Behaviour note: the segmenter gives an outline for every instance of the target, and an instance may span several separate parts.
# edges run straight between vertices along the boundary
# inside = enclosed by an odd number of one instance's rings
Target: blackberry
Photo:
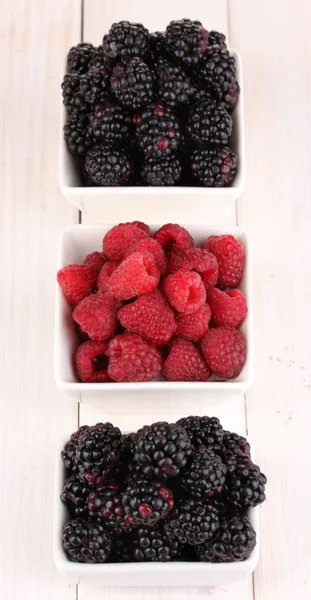
[[[237,81],[235,80],[230,83],[225,83],[223,94],[219,103],[219,106],[223,106],[228,112],[232,112],[236,105],[238,101],[240,93],[240,87]]]
[[[223,440],[223,428],[218,418],[205,416],[190,416],[179,419],[177,422],[187,433],[190,438],[192,445],[196,448],[203,445],[211,449],[213,449],[221,444]]]
[[[137,437],[136,441],[134,457],[135,462],[139,465],[146,476],[151,478],[155,477],[166,482],[169,478],[179,476],[183,469],[186,467],[188,459],[191,454],[191,443],[186,431],[176,424],[170,424],[166,422],[158,422],[149,426],[145,426]]]
[[[166,562],[177,559],[181,551],[181,546],[177,538],[171,539],[168,537],[163,529],[156,528],[140,527],[135,533],[132,542],[130,551],[132,556],[132,559],[137,562]]]
[[[106,144],[94,146],[86,155],[85,168],[88,174],[97,185],[104,186],[120,186],[128,184],[131,176],[132,170],[131,162],[125,150]]]
[[[224,107],[213,105],[207,99],[194,104],[190,111],[187,127],[187,132],[190,139],[195,145],[203,147],[227,145],[232,132],[232,120],[229,114]]]
[[[79,43],[78,45],[71,48],[68,54],[67,61],[67,67],[68,73],[74,73],[80,75],[85,73],[88,71],[91,60],[93,56],[94,48],[92,44],[86,43]]]
[[[62,541],[64,549],[68,555],[70,560],[74,562],[91,563],[103,563],[107,561],[111,547],[111,539],[101,524],[84,521],[80,519],[76,519],[66,523],[62,532]]]
[[[78,472],[78,468],[76,462],[76,450],[78,446],[78,442],[80,435],[88,429],[88,426],[81,426],[77,431],[72,434],[70,438],[65,445],[61,453],[61,457],[63,461],[66,468],[70,474]]]
[[[233,180],[237,171],[237,157],[231,149],[227,147],[216,147],[218,148],[206,149],[198,149],[193,152],[190,159],[190,164],[193,175],[198,184],[207,187],[224,187],[229,185]]]
[[[223,431],[223,437],[222,444],[225,449],[230,451],[236,455],[242,455],[250,457],[250,446],[245,438],[233,432],[227,431]],[[219,453],[221,456],[221,452],[216,452]]]
[[[156,103],[144,109],[139,115],[134,115],[132,120],[136,126],[136,134],[137,142],[139,147],[145,155],[155,158],[160,158],[168,155],[177,150],[180,146],[182,137],[178,120],[171,110],[160,103]]]
[[[149,32],[141,23],[131,23],[128,21],[121,21],[121,22],[113,24],[108,33],[103,37],[103,51],[105,56],[109,58],[130,57],[142,57],[148,51],[149,45]]]
[[[99,142],[115,143],[119,144],[125,141],[129,138],[130,128],[131,123],[130,116],[120,107],[107,104],[106,106],[98,105],[95,110],[94,114],[90,116],[90,120],[92,127],[94,137],[98,143]]]
[[[60,497],[62,502],[67,505],[70,512],[73,517],[87,517],[88,513],[87,503],[87,499],[90,492],[90,489],[87,482],[82,482],[78,475],[74,474],[66,480],[64,484],[62,493]]]
[[[208,41],[209,47],[217,45],[221,48],[225,48],[227,47],[226,40],[226,36],[218,31],[213,30],[208,33]]]
[[[183,544],[198,545],[203,544],[214,536],[219,527],[219,518],[218,511],[212,505],[192,500],[180,502],[178,506],[171,511],[169,518],[164,527],[166,533],[170,539],[177,539]]]
[[[115,60],[110,59],[104,55],[103,50],[103,46],[101,45],[97,47],[99,48],[95,48],[90,62],[89,64],[89,68],[94,67],[105,67],[106,71],[108,71],[108,73],[111,73],[113,68],[115,65]]]
[[[105,67],[91,67],[85,74],[80,77],[80,92],[85,101],[89,104],[94,105],[101,103],[108,99],[110,91],[109,88],[109,75]]]
[[[83,113],[87,113],[89,110],[89,108],[83,97],[80,93],[80,76],[75,74],[66,74],[61,85],[62,89],[63,103],[67,108],[68,112]]]
[[[150,158],[145,160],[142,167],[141,174],[142,179],[148,186],[171,186],[176,184],[179,180],[181,176],[181,165],[177,157],[172,155],[157,159]]]
[[[89,427],[79,436],[78,447],[76,450],[76,463],[78,467],[81,478],[91,484],[95,484],[104,480],[106,470],[111,468],[119,459],[122,446],[122,437],[120,429],[109,423],[99,423],[94,426]]]
[[[150,50],[151,58],[152,62],[155,62],[159,56],[163,56],[165,53],[165,34],[164,32],[160,32],[156,32],[150,33],[150,39],[149,37],[150,46]]]
[[[196,78],[206,87],[211,91],[217,102],[222,104],[227,110],[232,111],[238,100],[240,89],[236,79],[236,73],[235,60],[226,48],[221,48],[217,45],[208,49],[203,61],[196,67],[193,73]]]
[[[123,494],[122,500],[126,515],[144,525],[152,526],[161,519],[167,516],[168,512],[172,509],[174,503],[172,491],[159,482],[151,481],[142,477],[136,480],[128,486]]]
[[[211,450],[206,448],[205,446],[201,446],[197,451],[193,453],[191,464],[188,465],[182,477],[182,488],[193,498],[199,499],[204,498],[208,498],[221,493],[225,485],[227,469],[220,457]]]
[[[233,562],[246,560],[251,554],[256,545],[256,534],[250,522],[246,516],[236,516],[230,519],[225,519],[222,521],[214,539],[201,546],[195,548],[200,561],[219,563]]]
[[[112,90],[118,101],[123,107],[134,110],[147,105],[152,101],[154,92],[153,83],[153,74],[149,67],[138,57],[134,57],[123,61],[115,66],[110,80]]]
[[[132,533],[135,527],[139,525],[138,521],[134,517],[125,514],[125,509],[123,505],[123,494],[114,494],[109,497],[105,494],[91,492],[88,499],[88,510],[91,518],[95,518],[99,521],[114,535],[120,535],[124,533]]]
[[[83,114],[70,113],[68,116],[67,121],[64,127],[64,138],[67,143],[69,149],[72,154],[80,156],[85,156],[87,152],[95,143],[87,116]]]
[[[205,54],[208,46],[208,33],[199,21],[192,21],[189,19],[180,19],[182,20],[173,21],[167,26],[166,31],[165,43],[168,52],[176,61],[180,62],[187,67],[193,67],[201,61]]]
[[[168,106],[174,107],[178,105],[189,105],[195,93],[195,85],[179,66],[171,64],[169,61],[162,57],[160,57],[155,64],[154,68],[156,73],[157,95],[159,100]]]
[[[267,478],[260,470],[258,466],[253,463],[250,458],[236,456],[236,466],[229,470],[227,482],[227,494],[228,502],[240,508],[254,507],[264,502],[266,498],[265,493],[265,485],[267,482]]]

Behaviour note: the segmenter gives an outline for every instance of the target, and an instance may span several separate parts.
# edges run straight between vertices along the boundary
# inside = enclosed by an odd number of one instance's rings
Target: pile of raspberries
[[[185,228],[177,224],[165,224],[152,235],[149,226],[139,221],[117,224],[103,237],[103,250],[93,252],[86,257],[83,264],[71,264],[58,271],[57,280],[67,301],[73,308],[72,317],[76,325],[79,343],[75,356],[76,376],[83,382],[148,382],[162,375],[167,381],[207,381],[212,375],[224,380],[238,377],[246,360],[246,341],[239,329],[247,314],[247,300],[238,286],[242,280],[245,263],[245,248],[233,235],[213,235],[204,240],[200,247],[195,247],[193,238]]]

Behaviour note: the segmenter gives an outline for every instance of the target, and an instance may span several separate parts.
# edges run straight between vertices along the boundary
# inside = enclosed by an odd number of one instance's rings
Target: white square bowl
[[[141,392],[178,392],[199,390],[207,392],[225,391],[236,392],[247,389],[252,384],[253,374],[253,342],[252,317],[251,253],[246,234],[237,227],[226,227],[202,225],[190,226],[184,225],[193,237],[196,245],[200,245],[209,235],[232,234],[244,245],[246,253],[246,262],[243,277],[239,287],[245,294],[248,304],[248,314],[240,329],[246,339],[247,347],[247,356],[245,364],[239,376],[233,380],[222,381],[215,379],[211,379],[205,382],[174,382],[166,381],[163,377],[150,382],[132,383],[83,383],[78,381],[74,367],[74,357],[77,346],[77,337],[74,323],[71,316],[72,309],[65,299],[58,284],[56,291],[55,319],[54,354],[54,372],[56,384],[60,390],[80,400],[91,395],[104,397],[105,392],[133,392],[137,394]],[[86,255],[95,250],[102,250],[102,238],[113,225],[73,225],[65,230],[60,241],[57,270],[69,264],[82,263]],[[161,225],[152,225],[151,230],[153,234]]]
[[[60,455],[66,441],[59,448],[56,459],[54,497],[53,540],[53,547],[54,561],[58,571],[66,574],[77,583],[86,582],[102,585],[106,587],[130,587],[134,586],[171,587],[192,587],[225,585],[245,578],[253,572],[258,562],[260,549],[259,522],[259,516],[258,507],[249,510],[248,516],[256,534],[257,543],[251,555],[247,560],[239,562],[214,564],[201,562],[188,562],[180,561],[164,563],[118,563],[90,564],[71,562],[68,558],[62,546],[61,534],[64,524],[71,518],[66,506],[61,502],[60,497],[66,476],[66,471]]]
[[[66,108],[62,105],[61,111],[61,121],[59,145],[59,184],[62,194],[88,218],[89,222],[115,222],[131,220],[139,215],[143,221],[173,220],[173,216],[178,208],[179,220],[191,223],[193,213],[201,214],[208,213],[209,207],[215,203],[220,211],[220,205],[223,205],[222,212],[226,212],[228,205],[240,197],[244,187],[245,177],[244,97],[241,57],[236,50],[231,49],[230,52],[236,61],[236,71],[241,90],[239,101],[232,115],[233,123],[233,133],[230,145],[238,157],[238,170],[232,185],[228,187],[218,188],[168,186],[164,187],[140,187],[136,186],[112,187],[82,187],[80,175],[76,167],[75,158],[70,154],[63,136],[63,130],[66,120]]]

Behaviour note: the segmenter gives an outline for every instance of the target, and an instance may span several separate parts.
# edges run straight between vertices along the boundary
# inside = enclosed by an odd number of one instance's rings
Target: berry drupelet
[[[136,128],[135,130],[138,148],[147,156],[154,158],[161,158],[175,152],[180,146],[182,137],[179,122],[177,118],[168,107],[166,107],[160,103],[156,103],[142,110],[139,114],[134,115],[132,121]]]
[[[64,549],[68,555],[70,560],[74,562],[91,563],[104,563],[108,559],[111,547],[111,539],[108,533],[106,532],[101,524],[87,522],[80,519],[76,519],[66,523],[62,532],[62,541]]]
[[[174,59],[182,64],[186,67],[192,67],[198,64],[203,58],[208,46],[208,33],[200,21],[192,21],[189,19],[183,19],[171,22],[166,29],[165,42],[167,53]]]
[[[125,108],[131,110],[136,110],[141,107],[148,105],[152,101],[154,92],[153,79],[153,74],[149,67],[138,57],[134,57],[129,59],[125,59],[114,67],[110,81],[112,90],[119,103]]]
[[[192,498],[200,499],[208,498],[221,493],[224,487],[226,479],[227,468],[219,456],[211,450],[202,445],[197,451],[193,453],[191,462],[187,467],[182,477],[181,486]]]
[[[164,527],[167,536],[173,539],[177,539],[183,544],[198,545],[203,544],[214,536],[219,527],[219,518],[218,511],[210,504],[192,500],[180,502],[172,511],[167,522]]]
[[[195,550],[200,561],[216,563],[223,563],[241,561],[246,560],[251,554],[256,544],[256,534],[250,522],[246,516],[236,516],[229,519],[223,519],[217,532],[213,540],[207,542],[203,545],[196,546]]]
[[[93,55],[94,49],[93,45],[89,43],[79,43],[78,45],[71,48],[68,54],[67,61],[67,67],[68,73],[74,73],[80,75],[87,72],[89,68]]]
[[[218,418],[205,416],[190,416],[179,419],[177,422],[187,433],[194,448],[198,448],[199,446],[203,445],[213,450],[215,448],[222,444],[224,432],[221,424]]]
[[[187,133],[191,141],[196,145],[201,147],[218,146],[227,145],[232,132],[232,120],[229,114],[224,107],[218,107],[207,100],[196,103],[190,110],[190,112],[187,127]]]
[[[168,488],[161,483],[153,481],[143,477],[139,477],[128,485],[122,496],[122,502],[127,516],[143,525],[152,526],[156,524],[161,519],[167,516],[169,512],[174,506],[173,494]]]
[[[141,23],[131,23],[128,21],[121,21],[121,22],[113,24],[108,33],[103,37],[103,51],[105,56],[111,59],[122,57],[143,57],[147,52],[149,48],[149,32]]]
[[[126,185],[129,183],[132,173],[132,165],[127,153],[123,148],[111,146],[107,144],[100,145],[97,145],[90,149],[86,156],[85,163],[85,168],[87,173],[95,184],[101,186],[119,186]]]
[[[196,182],[200,185],[207,187],[223,187],[228,186],[232,182],[237,171],[237,157],[231,149],[227,147],[219,147],[215,148],[204,148],[195,150],[191,156],[190,161],[192,174]]]

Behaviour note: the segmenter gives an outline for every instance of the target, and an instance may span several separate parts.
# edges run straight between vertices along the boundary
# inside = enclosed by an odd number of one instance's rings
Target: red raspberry
[[[97,280],[97,289],[102,292],[107,291],[108,287],[108,280],[109,282],[111,276],[115,269],[119,266],[120,262],[118,261],[114,261],[116,262],[106,262],[102,267],[98,275]]]
[[[166,379],[170,381],[206,381],[210,374],[209,370],[204,360],[199,351],[191,342],[180,339],[173,343],[170,353],[163,363],[163,374]]]
[[[87,255],[85,259],[84,260],[84,264],[88,266],[92,266],[96,271],[98,274],[101,269],[104,263],[108,260],[104,253],[95,251]]]
[[[200,275],[193,271],[189,272],[178,271],[178,272],[167,276],[163,281],[161,287],[165,295],[174,309],[182,313],[192,313],[199,309],[205,302],[206,298],[206,291]]]
[[[148,236],[151,236],[151,231],[149,226],[143,222],[139,221],[134,221],[130,224],[135,225],[147,233]]]
[[[143,340],[140,336],[135,334],[126,333],[117,336],[110,341],[108,345],[108,355],[109,359],[108,374],[114,380],[120,382],[143,382],[150,381],[160,373],[161,369],[161,355],[158,350]]]
[[[200,274],[206,289],[216,285],[218,276],[218,265],[215,256],[206,250],[198,248],[191,248],[183,250],[177,250],[172,253],[169,259],[168,268],[168,273],[173,273],[180,270],[187,271],[195,271]]]
[[[93,267],[87,266],[85,265],[73,264],[65,267],[57,272],[57,280],[67,301],[72,305],[75,306],[91,293],[94,288],[97,274]]]
[[[104,237],[103,242],[103,250],[107,257],[112,261],[122,260],[124,258],[126,250],[131,246],[132,246],[140,240],[149,236],[144,229],[132,223],[121,223],[108,231]]]
[[[215,326],[226,325],[230,325],[234,327],[239,327],[243,321],[247,313],[247,303],[243,292],[237,289],[226,291],[222,291],[216,288],[211,288],[207,293],[207,297],[212,313],[212,321]]]
[[[123,327],[130,332],[139,334],[144,339],[151,344],[155,346],[162,345],[170,340],[175,331],[176,327],[173,310],[169,306],[165,298],[159,289],[154,291],[137,299],[133,302],[123,307],[118,313],[118,317]]]
[[[223,379],[231,379],[239,375],[245,362],[246,356],[246,342],[242,334],[233,327],[229,326],[220,326],[222,327],[213,328],[209,330],[206,336],[202,341],[201,346],[203,355],[210,369],[218,376]]]
[[[245,264],[245,250],[241,243],[236,240],[233,235],[223,235],[219,236],[212,236],[207,239],[205,243],[205,248],[217,258],[219,272],[218,275],[218,283],[224,287],[236,287],[239,283],[241,281]]]
[[[115,269],[110,278],[107,285],[109,290],[114,296],[120,300],[127,300],[153,291],[158,285],[160,277],[160,273],[152,256],[147,252],[145,256],[138,252],[135,252],[122,261],[120,265]]]
[[[154,258],[156,264],[160,272],[161,276],[165,276],[167,269],[167,260],[164,252],[159,244],[152,238],[147,238],[138,242],[133,246],[132,246],[125,252],[125,258],[134,252],[142,252],[143,250],[149,252]]]
[[[119,310],[122,306],[122,302],[116,298],[111,293],[111,292],[106,291],[108,292],[100,292],[100,293],[105,300],[105,302],[109,308],[114,309],[115,311]]]
[[[160,245],[163,249],[165,253],[171,252],[177,248],[183,249],[191,247],[194,245],[193,239],[189,232],[184,228],[177,224],[169,223],[164,225],[154,234],[154,238]]]
[[[76,369],[77,375],[82,382],[92,383],[96,382],[98,383],[111,381],[107,372],[108,361],[107,354],[108,345],[106,341],[95,341],[91,340],[83,343],[77,348],[75,359]]]
[[[208,330],[209,322],[211,318],[211,311],[209,305],[205,304],[195,312],[191,314],[176,314],[175,318],[177,327],[176,334],[180,335],[183,338],[190,341],[196,342],[202,339],[206,334]]]
[[[98,293],[89,296],[80,302],[78,306],[74,310],[72,315],[74,320],[78,323],[83,332],[88,334],[91,339],[101,341],[111,338],[115,333],[117,326],[117,321],[116,310],[109,307],[105,295]]]

